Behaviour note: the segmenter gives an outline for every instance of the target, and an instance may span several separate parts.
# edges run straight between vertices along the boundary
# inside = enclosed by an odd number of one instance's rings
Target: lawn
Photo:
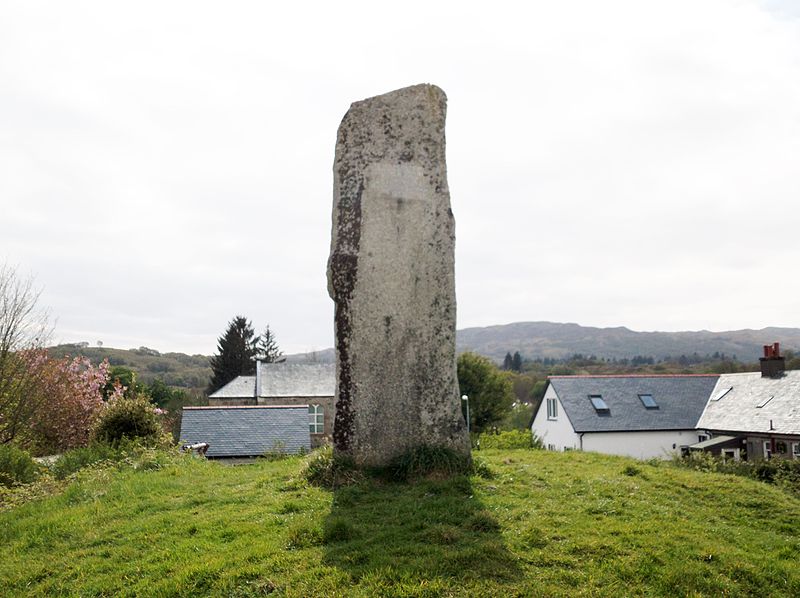
[[[402,485],[371,481],[333,491],[306,485],[301,473],[306,458],[298,457],[234,467],[186,458],[154,471],[97,470],[81,475],[62,495],[0,512],[0,591],[8,595],[303,596],[604,596],[639,595],[688,596],[744,595],[800,596],[800,498],[775,487],[740,477],[699,472],[586,453],[556,453],[529,450],[481,451],[492,475]]]

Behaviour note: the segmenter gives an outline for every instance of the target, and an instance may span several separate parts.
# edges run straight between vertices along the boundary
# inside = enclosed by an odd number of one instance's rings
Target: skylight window
[[[762,408],[768,404],[774,397],[774,395],[763,400],[756,405],[756,408]]]
[[[728,387],[730,388],[725,389],[712,398],[711,401],[715,402],[720,400],[725,396],[732,390],[733,390],[733,387]]]
[[[638,396],[645,408],[650,409],[659,409],[659,405],[656,402],[651,394],[639,394]]]
[[[589,398],[593,406],[598,414],[609,414],[610,410],[607,404],[604,400],[601,395],[589,395]]]

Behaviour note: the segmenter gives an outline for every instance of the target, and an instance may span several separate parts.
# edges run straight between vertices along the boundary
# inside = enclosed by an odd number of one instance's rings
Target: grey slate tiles
[[[184,407],[181,428],[181,443],[209,443],[208,457],[244,457],[259,456],[272,451],[282,451],[288,453],[298,453],[301,449],[310,450],[309,416],[307,404],[299,406],[246,406],[224,407]]]

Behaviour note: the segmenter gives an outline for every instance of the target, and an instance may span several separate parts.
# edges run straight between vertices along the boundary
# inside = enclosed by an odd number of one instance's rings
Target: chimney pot
[[[780,355],[780,343],[776,342],[772,345],[763,345],[764,357],[760,358],[761,373],[762,377],[777,378],[783,376],[785,369],[785,358]]]

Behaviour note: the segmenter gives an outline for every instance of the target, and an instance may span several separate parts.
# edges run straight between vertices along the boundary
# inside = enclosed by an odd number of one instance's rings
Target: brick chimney
[[[780,344],[776,342],[772,345],[763,345],[764,355],[760,360],[761,372],[762,377],[777,378],[782,376],[785,370],[785,358],[780,355]]]

